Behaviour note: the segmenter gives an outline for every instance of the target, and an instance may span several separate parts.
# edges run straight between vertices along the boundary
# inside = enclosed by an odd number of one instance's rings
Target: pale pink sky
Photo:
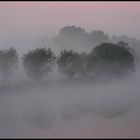
[[[18,40],[23,39],[36,37],[40,36],[42,37],[46,35],[51,36],[57,34],[59,29],[64,26],[69,25],[75,25],[80,26],[84,28],[88,31],[95,30],[93,29],[98,29],[102,30],[111,36],[111,35],[115,35],[126,34],[131,37],[135,37],[140,38],[140,2],[46,2],[41,2],[0,2],[0,41],[3,42],[6,40],[15,40],[19,38]]]
[[[16,30],[23,32],[27,31],[28,32],[42,32],[40,31],[47,32],[51,34],[56,33],[59,28],[65,25],[69,25],[73,24],[81,26],[88,30],[97,29],[102,29],[112,34],[112,33],[117,34],[122,33],[136,36],[140,37],[140,32],[139,28],[140,22],[140,2],[0,2],[0,29],[4,32],[17,32]]]

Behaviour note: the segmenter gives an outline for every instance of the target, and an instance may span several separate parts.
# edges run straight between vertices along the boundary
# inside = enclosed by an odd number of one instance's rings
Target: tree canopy
[[[94,74],[97,75],[97,73],[100,75],[104,74],[107,75],[107,72],[110,76],[111,74],[116,75],[121,74],[129,71],[129,72],[134,70],[135,66],[134,58],[131,52],[130,53],[130,48],[128,47],[117,44],[109,43],[102,43],[102,44],[97,46],[93,49],[89,55],[88,67],[91,72],[95,71],[94,72]]]
[[[0,51],[0,69],[1,75],[5,78],[3,79],[7,79],[16,69],[18,65],[17,66],[18,62],[18,58],[17,51],[16,52],[15,48],[11,47],[12,48],[1,50]]]
[[[26,71],[29,77],[30,77],[37,80],[41,80],[43,77],[43,76],[48,74],[52,69],[55,63],[54,64],[55,59],[55,55],[54,54],[51,50],[49,47],[49,49],[43,48],[37,48],[37,49],[30,51],[26,54],[23,57],[23,63]]]
[[[60,55],[57,62],[59,70],[61,71],[59,72],[66,74],[67,76],[72,78],[78,71],[79,67],[79,61],[80,63],[79,55],[78,53],[72,50],[63,50],[65,51],[61,51]]]

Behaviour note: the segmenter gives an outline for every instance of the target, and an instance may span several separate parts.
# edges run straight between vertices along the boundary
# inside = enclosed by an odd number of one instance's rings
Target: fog
[[[31,80],[26,74],[22,65],[21,56],[29,50],[25,46],[24,51],[20,49],[19,57],[20,61],[18,71],[12,75],[10,77],[8,81],[1,80],[0,85],[0,137],[3,138],[62,138],[75,138],[85,138],[89,137],[94,138],[109,138],[113,137],[116,138],[120,137],[129,138],[136,138],[140,137],[139,131],[140,129],[139,121],[140,115],[140,111],[139,107],[140,103],[140,90],[139,86],[140,78],[140,67],[139,62],[136,61],[136,70],[132,76],[126,78],[118,79],[113,79],[109,81],[103,81],[93,80],[89,78],[84,79],[79,77],[73,79],[69,79],[59,73],[57,67],[55,67],[54,71],[50,73],[46,79],[40,83]],[[52,47],[52,41],[48,46],[56,52],[61,51],[61,48],[57,47],[57,43]],[[139,52],[137,52],[137,56],[139,56]],[[46,44],[46,41],[41,43]],[[35,45],[32,49],[36,48]]]
[[[83,80],[79,79],[75,80],[69,80],[63,77],[57,72],[53,72],[48,78],[48,79],[41,84],[33,82],[28,79],[22,77],[23,80],[14,78],[11,82],[6,83],[1,80],[0,95],[0,138],[4,137],[15,138],[19,137],[22,138],[29,137],[33,138],[58,137],[56,138],[65,137],[100,137],[140,137],[139,132],[139,122],[140,112],[139,107],[140,103],[139,101],[140,97],[139,92],[140,92],[139,88],[140,76],[139,71],[140,69],[138,65],[136,71],[133,76],[126,79],[119,80],[115,80],[110,82],[95,82],[88,80]]]
[[[21,58],[24,53],[28,52],[29,48],[27,50],[25,46],[24,51],[22,50],[18,51],[19,57],[19,65],[18,70],[14,74],[10,76],[8,81],[1,80],[0,85],[0,137],[3,138],[68,138],[89,138],[87,137],[96,138],[110,138],[112,137],[117,138],[121,137],[128,138],[136,138],[140,137],[139,131],[140,129],[139,120],[140,122],[140,111],[139,107],[140,103],[140,90],[139,86],[140,78],[140,66],[139,61],[136,61],[136,70],[132,76],[109,80],[110,81],[103,81],[95,80],[88,78],[83,78],[77,77],[73,79],[70,79],[60,74],[57,67],[40,83],[31,80],[27,75],[22,64]],[[47,42],[45,37],[45,41],[40,43],[44,44],[48,43],[48,47],[49,47],[59,54],[62,48],[57,47],[57,43],[53,46],[51,41],[48,38]],[[136,55],[139,56],[139,52],[137,51]],[[35,45],[32,49],[36,48]],[[82,48],[78,49],[82,51]],[[92,49],[89,47],[90,51]],[[138,46],[135,47],[138,49]]]
[[[139,27],[140,21],[139,17],[140,11],[140,3],[138,2],[79,2],[23,2],[0,2],[0,48],[3,48],[11,46],[15,46],[19,51],[19,53],[24,51],[24,52],[32,48],[40,45],[40,40],[46,36],[51,37],[57,34],[59,29],[66,25],[75,25],[80,26],[84,28],[88,31],[95,30],[95,29],[99,30],[99,29],[104,31],[111,36],[116,35],[126,34],[132,37],[140,38]]]
[[[71,3],[70,5],[65,3],[61,4],[55,3],[53,6],[53,3],[28,3],[10,3],[8,4],[4,3],[0,3],[0,27],[1,31],[0,36],[0,49],[6,49],[12,46],[16,48],[19,58],[19,65],[18,70],[5,81],[0,76],[0,138],[139,138],[140,136],[140,89],[139,85],[140,81],[140,36],[138,28],[139,9],[140,3],[122,3],[115,4],[96,3],[77,4]],[[48,77],[39,83],[32,80],[27,76],[22,64],[22,56],[30,50],[41,47],[51,48],[55,53],[57,57],[63,49],[72,50],[80,52],[89,52],[98,44],[105,42],[110,42],[117,43],[121,41],[127,42],[130,47],[134,49],[136,57],[136,70],[131,76],[114,79],[107,81],[102,81],[78,77],[70,79],[60,74],[56,66],[53,72],[49,73]],[[61,36],[59,30],[66,26],[74,28],[75,32],[67,31]],[[98,34],[98,30],[104,31]],[[66,39],[64,35],[68,35]]]

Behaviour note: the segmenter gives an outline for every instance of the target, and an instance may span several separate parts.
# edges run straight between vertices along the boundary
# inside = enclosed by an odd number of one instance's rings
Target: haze
[[[60,28],[64,26],[73,25],[80,26],[84,28],[88,31],[94,30],[94,29],[98,30],[102,30],[111,36],[114,35],[121,35],[126,34],[131,37],[140,38],[140,33],[139,29],[140,21],[140,2],[0,2],[0,46],[3,47],[14,46],[20,50],[24,48],[28,48],[32,46],[40,46],[40,40],[47,37],[51,37],[57,34]]]
[[[6,82],[0,79],[0,138],[50,138],[59,138],[63,137],[68,138],[90,138],[121,138],[140,138],[140,108],[140,89],[139,85],[140,81],[140,31],[139,27],[140,23],[140,2],[0,2],[0,49],[6,49],[12,46],[16,48],[20,58],[20,66],[18,70],[8,82]],[[127,42],[133,48],[136,53],[137,58],[136,65],[136,70],[133,75],[125,79],[113,80],[109,82],[92,81],[87,78],[86,80],[78,79],[70,80],[59,73],[56,68],[41,84],[29,79],[21,64],[21,56],[30,50],[42,46],[49,47],[53,50],[58,53],[64,48],[50,40],[55,38],[59,34],[59,30],[65,26],[73,26],[84,28],[89,35],[94,30],[102,30],[105,34],[109,35],[109,42],[124,41],[122,37],[118,39],[120,35],[128,35]],[[91,51],[93,46],[80,48],[78,42],[75,48],[76,52],[78,49],[82,51],[88,50]],[[113,34],[118,37],[115,41],[112,38]],[[68,45],[73,47],[74,43],[73,42]]]

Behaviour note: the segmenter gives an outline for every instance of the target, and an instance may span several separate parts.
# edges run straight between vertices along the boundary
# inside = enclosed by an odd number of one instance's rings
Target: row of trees
[[[99,78],[99,77],[103,78],[104,77],[108,78],[114,76],[112,77],[120,76],[123,74],[134,71],[135,65],[134,58],[129,47],[125,45],[125,46],[120,45],[121,42],[117,43],[119,44],[106,43],[102,43],[102,44],[95,47],[89,54],[85,53],[83,53],[79,54],[73,51],[65,51],[67,50],[62,51],[59,58],[57,62],[58,62],[59,69],[64,73],[70,77],[74,77],[76,75],[86,76],[90,77],[94,77]]]
[[[127,35],[113,36],[112,37],[108,35],[108,34],[101,30],[95,30],[87,31],[83,28],[78,26],[72,25],[68,25],[70,26],[65,26],[61,28],[60,29],[58,33],[58,34],[51,38],[45,38],[41,40],[41,44],[45,46],[47,45],[49,48],[52,48],[57,51],[65,49],[71,49],[75,50],[79,52],[83,51],[86,52],[90,52],[92,48],[104,42],[108,42],[115,43],[115,44],[121,41],[128,43],[134,50],[135,48],[135,53],[134,55],[137,62],[140,62],[140,40],[136,38],[132,37],[128,37]]]
[[[75,51],[71,50],[62,50],[58,57],[54,53],[50,48],[39,48],[32,50],[27,53],[23,55],[22,60],[24,68],[29,78],[39,81],[43,78],[47,76],[54,68],[57,64],[60,73],[65,75],[70,78],[72,78],[78,76],[85,77],[104,78],[117,77],[133,72],[135,69],[135,62],[131,48],[129,48],[127,44],[123,42],[120,42],[116,44],[110,43],[103,43],[94,47],[90,53],[79,53]],[[19,61],[16,49],[15,48],[11,48],[9,49],[0,51],[0,71],[2,76],[6,79],[15,71],[18,65],[18,61]]]

